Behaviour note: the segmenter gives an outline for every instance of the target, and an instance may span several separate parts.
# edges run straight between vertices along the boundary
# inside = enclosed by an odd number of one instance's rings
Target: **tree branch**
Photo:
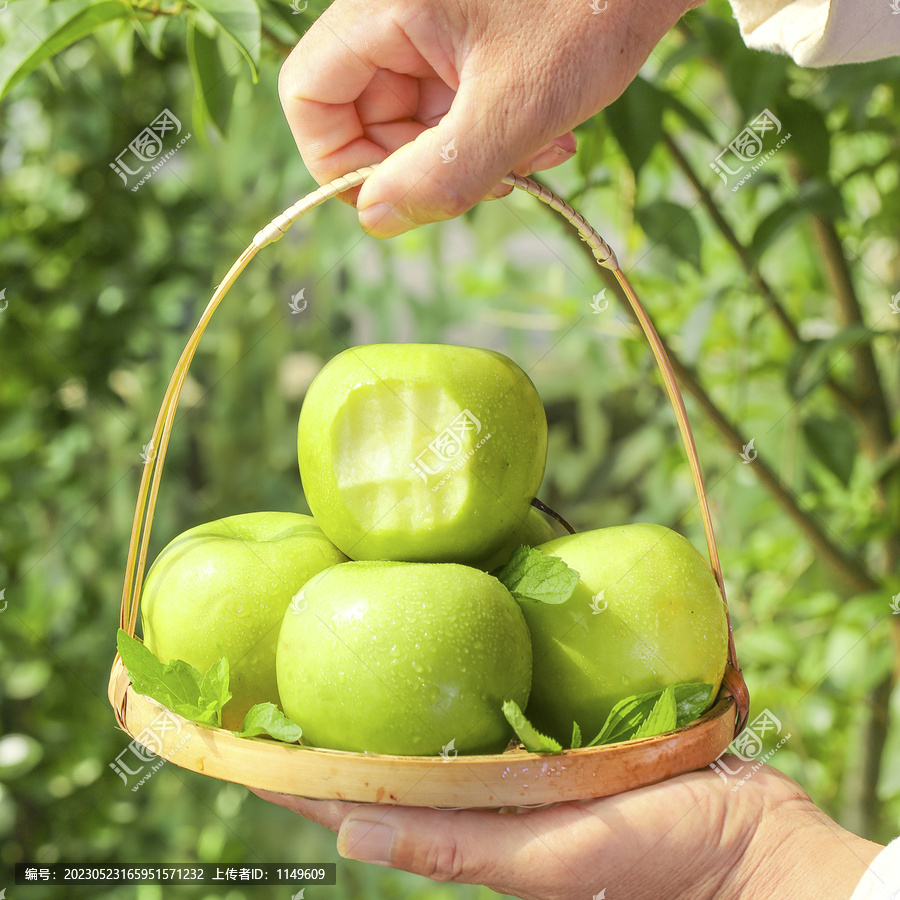
[[[769,283],[762,275],[748,249],[739,239],[719,209],[711,194],[698,177],[688,161],[669,134],[663,132],[663,141],[676,163],[692,186],[720,234],[734,251],[754,287],[768,304],[786,333],[797,344],[805,344],[795,325]],[[845,388],[828,375],[823,382],[847,411],[862,422],[856,398]]]
[[[889,450],[893,439],[889,411],[871,345],[868,341],[859,341],[850,352],[853,359],[857,387],[856,394],[869,451],[872,458],[882,458]],[[842,243],[832,222],[813,216],[812,221],[813,234],[821,252],[826,273],[837,302],[842,326],[866,325],[855,290]]]

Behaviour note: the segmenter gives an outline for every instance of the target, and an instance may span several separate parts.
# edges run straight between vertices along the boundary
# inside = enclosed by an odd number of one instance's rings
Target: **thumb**
[[[378,237],[390,237],[420,225],[458,216],[489,195],[497,196],[511,191],[498,183],[523,160],[530,171],[563,162],[574,154],[574,139],[569,133],[553,140],[552,124],[546,121],[534,126],[535,116],[519,114],[506,93],[492,102],[461,86],[451,108],[437,126],[422,132],[413,140],[391,154],[360,189],[357,205],[360,223],[364,230]]]
[[[336,846],[341,856],[407,871],[435,880],[483,884],[505,894],[512,892],[521,897],[531,897],[542,893],[535,881],[535,873],[517,863],[522,847],[532,846],[533,862],[542,859],[539,881],[558,885],[571,879],[572,873],[564,860],[565,848],[553,847],[554,839],[547,840],[540,825],[531,821],[531,811],[524,811],[522,815],[505,815],[500,823],[497,810],[441,810],[422,808],[378,807],[364,805],[353,809],[341,823]]]
[[[375,807],[360,807],[349,814],[342,822],[337,841],[338,852],[344,857],[397,868],[437,880],[457,880],[470,883],[488,883],[499,873],[493,871],[504,857],[498,846],[498,835],[496,831],[496,814],[477,811],[446,811],[421,808]]]

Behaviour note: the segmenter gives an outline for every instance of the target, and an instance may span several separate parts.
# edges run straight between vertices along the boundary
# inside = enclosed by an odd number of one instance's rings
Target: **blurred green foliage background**
[[[128,537],[146,444],[171,370],[212,290],[260,226],[313,187],[280,112],[275,81],[282,58],[323,7],[313,2],[301,13],[277,0],[120,0],[11,1],[0,17],[0,283],[6,302],[0,316],[0,889],[11,886],[13,863],[338,862],[337,897],[481,898],[496,895],[483,887],[433,884],[415,876],[338,860],[332,834],[233,786],[166,765],[136,792],[109,768],[127,744],[106,699]],[[899,60],[814,72],[744,48],[726,3],[714,0],[685,18],[652,55],[640,78],[614,106],[579,129],[580,154],[545,180],[575,204],[612,244],[676,357],[707,480],[740,656],[757,714],[768,707],[792,736],[770,761],[800,781],[840,823],[883,842],[900,832],[900,704],[893,689],[900,604],[900,247]],[[616,292],[573,236],[530,196],[518,195],[385,243],[365,236],[348,207],[328,203],[259,255],[233,288],[200,345],[180,407],[154,525],[151,552],[200,521],[255,509],[305,510],[296,464],[295,426],[305,389],[321,364],[347,345],[374,341],[442,341],[500,348],[528,370],[544,399],[551,425],[549,463],[541,497],[582,529],[632,521],[664,522],[705,548],[687,464],[653,358]],[[133,192],[109,166],[165,107],[192,136],[152,179]],[[709,164],[765,108],[791,137],[738,191],[718,177]],[[154,900],[162,887],[104,888],[104,897]],[[288,888],[245,888],[225,894],[230,899],[291,896]],[[60,896],[57,889],[9,888],[10,897]],[[224,896],[207,888],[179,888],[183,898]],[[308,307],[294,315],[289,300],[302,288]],[[67,896],[97,896],[97,888],[69,889]]]

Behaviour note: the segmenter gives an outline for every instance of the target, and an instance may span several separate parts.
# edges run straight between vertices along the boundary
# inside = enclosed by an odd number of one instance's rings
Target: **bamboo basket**
[[[654,353],[676,416],[696,488],[712,571],[720,588],[728,622],[728,662],[722,686],[713,707],[699,719],[669,734],[550,755],[510,749],[501,754],[448,757],[416,757],[344,752],[282,743],[264,738],[239,738],[230,731],[191,722],[134,691],[119,655],[113,660],[108,693],[119,725],[140,744],[161,757],[187,769],[254,788],[310,798],[442,808],[495,808],[537,806],[564,801],[609,796],[705,767],[719,757],[746,724],[750,698],[737,661],[721,568],[695,443],[677,382],[660,338],[608,245],[580,214],[546,188],[525,177],[510,174],[503,181],[530,194],[563,216],[588,244],[598,264],[609,269],[619,283]],[[283,212],[258,233],[219,284],[188,341],[166,391],[153,432],[148,461],[143,470],[127,560],[119,626],[134,637],[153,517],[172,424],[188,369],[206,326],[231,285],[260,249],[283,236],[293,222],[323,202],[363,183],[375,167],[366,167],[321,187]]]

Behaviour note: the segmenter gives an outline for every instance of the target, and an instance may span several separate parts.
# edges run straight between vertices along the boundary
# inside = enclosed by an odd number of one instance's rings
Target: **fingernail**
[[[511,186],[500,182],[482,199],[487,200],[494,200],[499,199],[508,195],[515,189]]]
[[[337,850],[342,857],[358,860],[384,866],[390,866],[391,850],[396,831],[389,825],[356,819],[348,818],[341,827],[337,842]]]
[[[362,227],[367,233],[377,237],[391,237],[406,232],[416,225],[387,202],[378,202],[370,206],[358,210],[359,220]]]

